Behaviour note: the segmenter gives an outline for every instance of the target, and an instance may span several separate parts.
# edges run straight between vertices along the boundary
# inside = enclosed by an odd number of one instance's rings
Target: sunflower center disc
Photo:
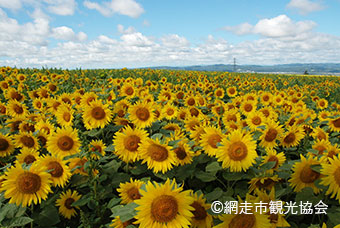
[[[275,161],[275,166],[271,169],[274,169],[278,167],[279,162],[277,157],[275,156],[271,156],[268,160],[268,162]]]
[[[164,223],[172,221],[177,215],[178,209],[178,205],[177,200],[172,196],[166,195],[162,195],[153,200],[153,201],[151,205],[151,213],[154,219],[158,222]]]
[[[197,117],[199,115],[199,111],[195,108],[190,108],[190,114],[193,116]]]
[[[269,220],[270,218],[270,223],[275,223],[275,225],[278,221],[278,214],[273,214],[275,213],[271,214],[270,213]]]
[[[6,112],[6,107],[2,106],[0,106],[0,112],[1,114],[5,114]]]
[[[117,113],[118,116],[120,117],[124,117],[125,113],[124,114],[124,110],[120,109]]]
[[[200,206],[202,205],[196,201],[190,205],[195,209],[192,213],[194,214],[194,218],[197,220],[203,220],[207,217],[207,213],[204,207]]]
[[[181,146],[180,146],[174,150],[175,154],[176,154],[178,159],[182,160],[186,158],[187,157],[187,153],[186,153],[184,148]]]
[[[141,107],[142,108],[138,108],[136,111],[136,114],[137,118],[143,121],[145,121],[149,119],[150,115],[149,110],[147,108]]]
[[[71,100],[70,99],[65,97],[66,98],[62,98],[62,100],[63,102],[68,104],[72,104]]]
[[[230,121],[237,122],[237,118],[236,115],[232,114],[233,115],[228,115],[227,120],[228,121]]]
[[[247,156],[248,152],[247,147],[243,142],[239,141],[240,142],[234,142],[234,143],[230,145],[228,152],[230,158],[235,161],[240,161],[244,159]]]
[[[272,129],[269,129],[265,136],[265,141],[270,142],[274,141],[276,138],[278,133],[276,129],[270,128]]]
[[[337,128],[340,128],[340,118],[336,118],[338,119],[332,121],[333,125]]]
[[[63,119],[67,122],[69,122],[71,119],[71,114],[69,112],[65,112],[63,115]]]
[[[12,93],[11,98],[15,100],[20,101],[22,99],[22,95],[21,95],[17,92],[16,91]]]
[[[0,151],[4,151],[8,149],[9,147],[9,142],[5,139],[0,138]]]
[[[288,144],[290,144],[294,142],[296,138],[294,133],[290,133],[284,138],[284,142]]]
[[[72,149],[73,145],[74,144],[73,139],[68,136],[63,136],[58,139],[57,144],[60,149],[64,151],[67,151]]]
[[[218,97],[222,96],[222,91],[218,90],[216,93],[216,97],[217,95]]]
[[[16,104],[15,104],[14,108],[13,108],[16,113],[18,114],[22,114],[23,112],[23,108],[20,106]]]
[[[253,108],[254,107],[250,104],[246,104],[244,107],[244,110],[247,112],[251,112]]]
[[[104,119],[106,115],[104,110],[100,107],[96,107],[92,109],[91,113],[92,117],[98,120]]]
[[[35,143],[33,138],[28,136],[23,136],[22,138],[21,136],[21,141],[24,145],[25,146],[29,148],[33,147]]]
[[[125,91],[126,94],[130,96],[133,94],[134,90],[130,87],[128,87]]]
[[[270,96],[267,95],[263,96],[263,101],[269,101],[269,97]]]
[[[35,161],[36,161],[35,157],[32,155],[28,155],[24,158],[24,162],[28,165],[34,162]]]
[[[43,146],[45,146],[47,141],[47,139],[43,136],[41,135],[37,137]]]
[[[229,224],[229,228],[251,228],[255,225],[256,221],[254,214],[237,214],[231,221]]]
[[[168,109],[167,112],[168,115],[170,116],[174,114],[174,110],[172,109]]]
[[[74,206],[71,206],[73,202],[74,202],[76,201],[72,198],[67,198],[69,199],[66,199],[64,204],[67,209],[71,210],[73,207]]]
[[[53,176],[51,177],[57,177],[55,178],[61,177],[63,173],[63,169],[59,162],[55,161],[53,161],[48,164],[48,170],[53,170],[49,173]]]
[[[57,87],[53,84],[51,84],[50,83],[49,88],[53,93],[55,91]]]
[[[320,174],[312,170],[309,165],[306,165],[302,170],[300,174],[300,178],[302,182],[307,183],[313,183],[320,175]]]
[[[257,116],[252,119],[252,123],[255,125],[258,125],[262,123],[260,122],[262,122],[260,117]]]
[[[138,147],[139,142],[140,144],[140,139],[139,137],[135,135],[132,135],[124,139],[124,145],[126,149],[132,152],[133,152],[137,151]]]
[[[231,88],[227,91],[232,95],[236,92],[234,88]]]
[[[142,198],[141,197],[141,196],[139,192],[138,188],[134,187],[130,189],[127,191],[127,193],[130,199],[134,200]]]
[[[193,98],[189,98],[191,99],[188,99],[187,103],[189,106],[193,106],[195,104],[195,100]]]
[[[340,185],[340,167],[338,167],[334,173],[333,175],[334,175],[335,180],[339,187]]]
[[[41,185],[41,179],[39,175],[33,173],[27,172],[20,174],[17,179],[17,187],[19,191],[25,194],[33,194],[37,192],[40,189]]]
[[[214,134],[210,136],[208,140],[208,143],[211,147],[216,148],[217,148],[217,143],[222,141],[220,140],[222,139],[220,135],[216,134]]]
[[[265,188],[269,186],[273,183],[275,182],[273,180],[269,178],[270,179],[265,179],[262,184],[260,180],[256,182],[256,186],[259,188]]]
[[[149,148],[150,155],[153,161],[154,160],[158,162],[161,162],[167,159],[168,157],[168,153],[167,149],[162,146],[155,144],[151,144]]]

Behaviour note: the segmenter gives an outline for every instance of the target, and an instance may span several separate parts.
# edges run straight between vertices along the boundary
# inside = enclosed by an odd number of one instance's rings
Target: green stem
[[[33,216],[34,209],[34,205],[32,202],[31,207],[31,216]],[[30,226],[31,228],[35,227],[33,225],[33,221],[31,221]]]

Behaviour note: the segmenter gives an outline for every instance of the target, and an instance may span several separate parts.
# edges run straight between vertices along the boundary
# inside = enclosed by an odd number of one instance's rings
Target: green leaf
[[[276,164],[276,161],[271,161],[269,162],[268,162],[264,164],[260,167],[260,171],[264,171],[263,172],[270,169],[274,168]]]
[[[34,220],[28,217],[17,217],[15,218],[11,221],[11,222],[10,226],[7,227],[22,227],[29,223],[30,223]],[[53,225],[55,224],[51,224],[49,225]]]
[[[136,213],[135,209],[138,205],[134,203],[130,203],[126,205],[125,206],[121,205],[116,206],[111,209],[112,212],[112,216],[110,217],[114,217],[119,216],[121,221],[124,222],[129,220],[133,218],[136,214]]]
[[[223,194],[223,190],[220,188],[219,187],[215,188],[212,192],[206,194],[205,196],[208,202],[211,202],[215,200],[221,199],[221,198]]]
[[[16,212],[18,207],[14,204],[6,204],[2,209],[1,207],[0,216],[0,223],[4,218],[8,217],[6,218],[13,218]]]
[[[215,174],[211,173],[203,172],[204,171],[199,171],[195,173],[195,176],[199,179],[204,182],[210,182],[216,180],[216,178]]]
[[[155,140],[157,140],[155,139],[161,140],[161,139],[163,136],[163,134],[159,133],[155,133],[157,134],[154,134],[150,137]]]
[[[115,206],[122,201],[121,200],[120,198],[114,198],[110,200],[107,206],[107,208],[111,208]]]
[[[222,170],[222,168],[218,162],[216,161],[214,162],[213,162],[207,165],[206,168],[206,172],[216,173],[217,172],[220,170]]]
[[[113,152],[115,150],[115,146],[112,144],[109,145],[109,146],[104,149],[104,151],[109,152]]]
[[[56,224],[60,222],[59,214],[57,208],[53,205],[49,205],[45,207],[44,207],[42,211],[34,215],[34,222],[41,226],[42,227],[49,227]]]
[[[320,173],[321,171],[321,167],[322,169],[321,165],[310,165],[310,168],[314,171]]]
[[[223,173],[223,178],[228,181],[234,181],[241,180],[245,175],[245,173],[241,172],[229,172],[227,171]]]
[[[83,206],[88,203],[91,199],[90,197],[86,197],[84,196],[78,200],[74,202],[73,202],[71,206]]]

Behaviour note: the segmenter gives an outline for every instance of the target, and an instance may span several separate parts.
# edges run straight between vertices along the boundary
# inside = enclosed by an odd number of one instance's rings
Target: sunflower
[[[47,146],[47,150],[53,155],[59,155],[62,157],[78,153],[79,152],[80,144],[78,137],[78,133],[76,129],[74,129],[71,127],[67,127],[65,128],[58,128],[58,130],[48,137]]]
[[[271,102],[273,98],[273,95],[271,93],[267,92],[263,92],[260,97],[261,103],[262,104],[265,106],[268,106]]]
[[[29,165],[33,163],[39,159],[39,152],[33,149],[29,149],[25,147],[21,149],[19,154],[16,156],[16,160],[15,162],[20,165],[24,163],[27,165]]]
[[[215,228],[226,228],[224,227],[233,228],[271,228],[271,224],[269,219],[267,215],[259,212],[260,211],[255,210],[256,206],[255,206],[257,202],[252,202],[251,198],[249,194],[247,194],[245,202],[248,203],[249,209],[252,210],[247,212],[250,214],[246,214],[231,212],[233,213],[220,215],[219,218],[222,222],[216,226],[213,227]],[[240,212],[242,209],[238,207],[236,212]],[[241,202],[237,204],[240,205],[244,202]],[[240,198],[239,201],[243,201]]]
[[[98,95],[93,92],[88,92],[84,94],[81,100],[81,103],[80,104],[82,108],[84,108],[90,105],[90,103],[96,100],[97,100],[98,96]]]
[[[77,214],[76,209],[80,209],[79,208],[78,206],[72,206],[73,203],[77,201],[81,198],[81,195],[76,191],[71,191],[70,189],[65,192],[61,193],[59,198],[56,201],[56,206],[60,207],[59,208],[59,213],[68,219],[71,219],[71,217],[76,215]]]
[[[168,104],[165,105],[162,109],[162,111],[161,116],[166,119],[169,120],[176,118],[178,111],[176,106],[175,108],[175,106],[168,103]]]
[[[297,146],[299,143],[304,137],[305,136],[303,127],[302,126],[292,125],[294,126],[287,127],[287,131],[283,134],[281,144],[284,147],[288,148]]]
[[[214,93],[216,97],[221,98],[223,98],[225,93],[224,89],[222,88],[217,88]]]
[[[72,94],[66,93],[62,93],[64,94],[59,95],[58,100],[63,104],[71,106],[73,105],[72,98]]]
[[[132,84],[127,83],[125,84],[124,84],[122,88],[120,90],[120,96],[126,96],[128,98],[133,98],[135,96],[136,90]]]
[[[34,136],[32,132],[20,132],[19,134],[15,136],[15,140],[17,148],[21,147],[22,148],[26,148],[31,149],[38,150],[40,146],[38,142],[36,137]]]
[[[140,190],[141,195],[142,195],[141,199],[135,200],[135,202],[138,206],[136,207],[137,215],[134,217],[137,219],[136,224],[140,224],[140,227],[162,228],[166,227],[170,228],[185,227],[189,227],[191,223],[190,222],[192,216],[193,218],[193,214],[191,211],[195,210],[191,205],[194,200],[190,195],[190,191],[183,191],[183,187],[176,185],[175,181],[170,181],[168,178],[164,184],[160,184],[148,182],[145,187],[146,190]]]
[[[270,191],[274,188],[275,184],[279,182],[282,179],[277,177],[279,176],[277,175],[273,175],[275,176],[271,176],[255,177],[253,178],[247,183],[250,184],[249,188],[249,192],[253,192],[255,189],[259,189],[261,191],[265,190]]]
[[[117,216],[112,220],[112,224],[110,224],[110,227],[119,228],[124,228],[130,225],[134,225],[132,224],[137,220],[133,218],[124,222],[123,223],[119,216]]]
[[[227,90],[227,95],[230,97],[235,97],[237,95],[237,91],[236,87],[232,86],[234,87],[229,87]]]
[[[263,165],[269,162],[275,162],[275,163],[274,167],[266,171],[267,172],[270,174],[271,174],[276,170],[286,161],[286,157],[284,153],[284,152],[277,153],[276,150],[275,150],[271,148],[266,150],[267,154],[263,157],[263,161],[262,161],[261,165]]]
[[[207,213],[207,210],[211,208],[210,204],[206,204],[206,199],[203,198],[203,194],[193,193],[191,190],[190,195],[194,198],[194,202],[190,205],[195,209],[192,211],[193,215],[191,225],[192,228],[211,228],[213,219],[211,215]]]
[[[278,124],[278,123],[274,121],[269,119],[266,124],[266,128],[267,129],[263,130],[263,133],[260,138],[261,142],[260,143],[261,146],[267,148],[272,148],[276,146],[277,144],[276,140],[280,140],[283,132],[282,126]]]
[[[328,106],[328,101],[325,99],[319,99],[317,102],[317,107],[320,109],[326,109]]]
[[[71,176],[71,172],[69,167],[66,165],[66,161],[62,160],[60,157],[56,156],[52,156],[48,155],[43,157],[39,160],[39,164],[40,164],[45,167],[45,170],[49,172],[54,186],[64,187],[65,185],[68,181]]]
[[[247,101],[242,102],[240,109],[243,114],[247,116],[251,113],[251,112],[256,111],[257,105],[256,107],[256,102],[251,100]]]
[[[14,152],[15,146],[12,139],[8,134],[4,135],[1,132],[0,134],[0,157],[5,157],[12,154]]]
[[[129,107],[128,110],[128,111],[130,115],[129,117],[133,124],[134,124],[138,127],[143,128],[151,126],[151,125],[155,119],[155,114],[152,107],[153,104],[144,102],[137,102],[136,104]]]
[[[312,147],[312,149],[319,151],[318,152],[317,156],[318,155],[324,155],[327,151],[327,150],[331,145],[329,141],[323,140],[316,140],[316,141]],[[311,152],[308,153],[315,156],[316,154],[311,153]]]
[[[320,189],[315,186],[314,182],[318,179],[320,178],[320,173],[316,172],[317,171],[312,170],[311,165],[318,165],[321,163],[315,159],[313,156],[309,156],[307,159],[302,155],[300,155],[301,159],[301,161],[300,162],[296,162],[293,166],[293,174],[291,175],[291,179],[289,179],[290,185],[292,187],[293,187],[295,192],[299,192],[306,187],[312,187],[315,194],[320,193]]]
[[[326,155],[329,161],[330,158],[334,158],[333,157],[338,155],[339,153],[340,155],[340,149],[338,144],[334,144],[336,145],[329,145],[327,149],[327,155]]]
[[[84,166],[87,161],[88,161],[86,157],[78,158],[80,157],[73,157],[75,158],[68,159],[69,163],[69,167],[71,171],[72,169],[72,174],[79,174],[84,176],[88,176],[88,174],[85,170]]]
[[[57,121],[57,123],[61,126],[72,126],[74,117],[73,115],[74,113],[73,109],[68,107],[69,106],[62,104],[64,105],[60,105],[57,112],[55,114]]]
[[[200,144],[203,148],[205,151],[205,153],[212,157],[215,156],[218,150],[218,143],[220,143],[221,142],[223,138],[223,134],[221,130],[221,129],[212,126],[208,126],[204,128],[204,133],[200,135],[201,141],[200,139]]]
[[[96,160],[100,158],[101,157],[97,154],[101,154],[101,156],[105,156],[105,151],[106,147],[102,140],[92,140],[89,145],[90,155],[92,159],[96,159]]]
[[[168,145],[160,143],[158,139],[155,140],[148,138],[147,139],[143,141],[138,149],[139,150],[141,159],[143,159],[142,164],[147,163],[148,167],[148,169],[153,169],[154,172],[157,173],[161,170],[163,174],[164,173],[171,169],[176,162],[175,155],[174,151],[170,150],[171,149]]]
[[[134,162],[140,158],[139,156],[139,152],[138,151],[141,144],[143,142],[147,139],[148,135],[148,134],[145,130],[139,129],[137,128],[133,129],[129,126],[126,126],[123,130],[122,132],[117,132],[115,136],[114,137],[113,144],[115,147],[115,154],[122,160],[127,163],[132,162]]]
[[[315,139],[324,140],[328,141],[329,137],[328,133],[323,130],[322,128],[318,127],[317,127],[313,129],[313,133],[310,135]]]
[[[0,101],[0,115],[7,115],[7,109],[5,104]]]
[[[235,130],[228,135],[228,138],[223,138],[221,143],[222,145],[218,150],[216,156],[218,159],[218,161],[222,161],[222,168],[229,168],[231,172],[241,172],[242,170],[246,171],[250,166],[255,163],[255,158],[257,157],[256,146],[256,141],[253,140],[251,135],[240,130]]]
[[[48,135],[54,131],[54,125],[48,120],[40,120],[40,122],[39,120],[35,126],[35,130],[36,129],[40,131],[43,131],[44,132]]]
[[[122,199],[121,203],[123,204],[127,204],[135,201],[136,200],[141,198],[139,191],[144,182],[139,180],[134,180],[131,178],[130,177],[130,182],[122,183],[120,183],[119,187],[117,190],[119,193],[120,198]]]
[[[192,163],[192,157],[194,156],[194,152],[191,150],[188,144],[188,139],[178,136],[180,137],[175,137],[174,140],[179,140],[179,142],[171,149],[174,151],[176,159],[178,164],[183,165]]]
[[[84,108],[83,117],[85,127],[89,130],[95,128],[99,128],[97,127],[103,128],[111,121],[112,117],[112,112],[109,108],[108,104],[102,104],[102,102],[98,100],[97,100],[90,102],[90,105],[89,105]]]
[[[25,99],[24,95],[23,95],[14,88],[12,87],[8,89],[5,94],[4,93],[6,99],[11,100],[15,100],[19,102],[21,102]]]
[[[250,129],[254,131],[259,129],[256,127],[258,127],[264,124],[264,123],[266,119],[262,112],[256,111],[254,111],[250,113],[247,116],[246,122]]]
[[[49,178],[50,175],[46,172],[45,172],[43,167],[33,164],[26,170],[20,165],[10,167],[5,173],[5,179],[2,183],[0,191],[4,191],[5,198],[10,198],[9,203],[14,203],[19,206],[20,204],[24,207],[29,206],[34,202],[34,204],[41,203],[41,199],[45,200],[49,192],[52,192],[50,186],[51,181]]]
[[[322,165],[321,174],[325,176],[321,179],[320,185],[321,184],[327,186],[329,186],[328,191],[327,189],[326,195],[332,194],[331,197],[332,198],[336,197],[336,200],[339,200],[340,203],[340,162],[339,157],[333,157],[333,159],[329,159],[330,163],[331,164],[327,164],[323,163],[320,165]]]
[[[335,132],[340,132],[340,117],[336,117],[338,118],[329,118],[328,120],[328,124],[331,130]]]
[[[191,107],[189,106],[195,106],[196,104],[196,100],[195,96],[189,95],[191,96],[187,96],[187,98],[185,100],[185,106]]]
[[[10,100],[8,103],[7,107],[8,115],[12,116],[13,117],[25,117],[27,114],[28,113],[27,108],[25,105],[15,100]]]

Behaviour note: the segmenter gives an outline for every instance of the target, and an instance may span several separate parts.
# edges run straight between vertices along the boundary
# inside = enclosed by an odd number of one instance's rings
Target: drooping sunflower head
[[[16,142],[17,147],[25,148],[29,149],[38,150],[40,146],[36,137],[34,136],[32,132],[20,132],[19,134],[15,136]]]
[[[117,190],[119,193],[120,198],[122,199],[121,203],[123,204],[127,204],[141,198],[139,191],[144,182],[139,180],[133,180],[131,177],[130,182],[122,183],[120,183],[119,187]]]
[[[164,184],[160,184],[149,182],[145,185],[145,190],[140,190],[141,198],[134,201],[137,205],[137,215],[134,217],[137,219],[136,223],[141,225],[139,226],[141,227],[189,227],[191,218],[193,216],[192,212],[194,209],[191,205],[194,200],[190,195],[189,191],[183,191],[183,187],[177,187],[175,181],[171,181],[168,179]]]
[[[52,134],[48,137],[47,146],[47,150],[53,155],[58,155],[62,157],[78,153],[79,152],[80,144],[77,130],[70,127],[66,127],[64,128],[58,128],[57,131]]]
[[[181,134],[179,134],[173,138],[176,142],[178,139],[178,143],[177,144],[173,146],[172,150],[174,151],[176,160],[177,160],[177,163],[181,165],[190,164],[192,161],[192,157],[194,156],[194,152],[193,152],[188,144],[188,140],[186,138],[182,138],[185,137]]]
[[[304,128],[301,126],[294,125],[292,126],[287,128],[287,131],[283,134],[282,138],[281,145],[285,147],[294,147],[298,145],[300,141],[304,138],[305,134],[304,133]]]
[[[70,189],[65,192],[61,193],[59,199],[57,199],[56,204],[59,208],[59,213],[65,217],[65,218],[70,219],[77,214],[76,208],[77,210],[80,207],[74,206],[71,205],[82,197],[81,196],[77,191],[71,191]]]
[[[267,154],[263,157],[263,160],[261,164],[263,165],[269,162],[275,162],[274,167],[266,171],[270,174],[271,174],[276,170],[286,161],[286,157],[284,153],[284,152],[277,153],[277,151],[271,148],[266,150]]]
[[[269,119],[266,124],[266,128],[263,132],[262,136],[260,137],[261,143],[260,141],[260,145],[266,148],[272,148],[276,146],[277,144],[277,142],[276,141],[281,139],[283,131],[282,126],[278,124],[278,123],[274,121]]]
[[[261,191],[265,190],[269,191],[272,190],[276,183],[280,182],[280,178],[278,178],[278,175],[273,175],[275,176],[270,176],[256,177],[252,178],[249,182],[250,186],[249,187],[249,192],[251,192],[255,190],[255,189],[259,189]]]

